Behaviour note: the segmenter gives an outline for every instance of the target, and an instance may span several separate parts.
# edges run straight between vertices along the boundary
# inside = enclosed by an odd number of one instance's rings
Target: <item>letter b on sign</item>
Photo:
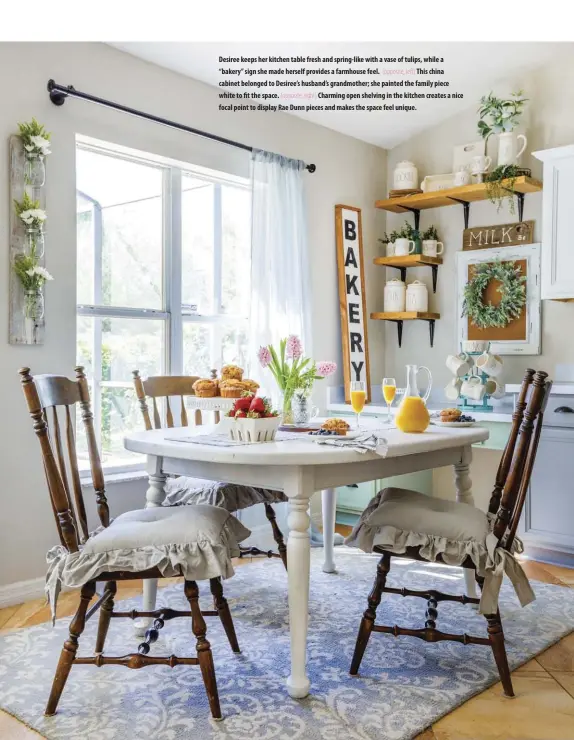
[[[356,240],[357,236],[356,235],[356,226],[354,222],[350,220],[345,219],[344,223],[345,239],[348,240]]]

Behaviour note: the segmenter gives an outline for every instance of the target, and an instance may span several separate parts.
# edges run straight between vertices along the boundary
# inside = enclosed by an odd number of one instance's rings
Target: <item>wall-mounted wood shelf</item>
[[[468,228],[468,220],[470,203],[488,199],[486,183],[470,184],[438,191],[377,201],[374,207],[395,213],[402,213],[415,212],[415,229],[418,225],[421,210],[456,205],[464,205],[465,228]],[[518,211],[519,221],[522,221],[524,201],[525,194],[542,190],[542,184],[539,180],[526,176],[520,176],[514,180],[514,191],[518,199]],[[511,184],[510,179],[500,183],[504,188],[506,183],[509,189]]]
[[[390,321],[397,323],[398,337],[399,348],[402,344],[402,340],[403,322],[413,320],[423,320],[428,322],[429,326],[430,346],[433,347],[434,339],[435,320],[440,319],[440,314],[429,312],[404,311],[406,312],[374,312],[370,314],[371,319]]]
[[[373,263],[377,265],[396,268],[400,270],[401,280],[406,282],[406,272],[407,268],[427,265],[431,267],[432,273],[433,293],[436,293],[438,266],[442,265],[443,261],[441,257],[433,257],[424,255],[413,254],[405,256],[382,257],[374,258]]]

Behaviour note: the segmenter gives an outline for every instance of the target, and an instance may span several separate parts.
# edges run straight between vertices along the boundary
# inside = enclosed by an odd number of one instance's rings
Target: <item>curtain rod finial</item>
[[[55,105],[62,106],[66,100],[67,94],[63,93],[56,89],[56,84],[54,80],[50,79],[47,84],[47,88],[49,92],[51,102]]]
[[[310,165],[306,165],[306,170],[307,168],[308,172],[312,174],[313,173],[316,171],[316,165],[314,164],[308,164]]]

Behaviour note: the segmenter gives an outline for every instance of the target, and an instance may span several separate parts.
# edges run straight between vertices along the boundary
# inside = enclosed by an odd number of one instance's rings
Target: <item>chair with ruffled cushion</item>
[[[241,548],[241,555],[263,555],[280,558],[287,569],[287,550],[282,533],[276,521],[276,516],[272,504],[286,502],[287,498],[283,492],[248,486],[179,476],[168,478],[166,485],[166,497],[163,505],[169,506],[207,503],[225,508],[232,513],[259,504],[263,504],[266,516],[270,523],[275,541],[279,552],[263,551],[256,547]],[[146,430],[162,428],[162,417],[158,400],[163,400],[165,407],[164,411],[166,427],[174,428],[174,414],[171,407],[170,398],[179,398],[179,420],[181,426],[188,426],[188,415],[184,399],[189,396],[196,396],[192,386],[198,378],[194,376],[151,376],[144,380],[140,377],[139,370],[133,371],[134,385]],[[195,424],[200,426],[203,422],[201,409],[196,409],[194,415]],[[153,427],[147,400],[151,399],[152,407]],[[215,411],[215,421],[219,421],[219,411]]]
[[[522,551],[522,543],[515,537],[527,491],[541,433],[543,413],[551,388],[546,373],[527,370],[514,411],[511,432],[496,475],[495,485],[487,513],[467,504],[433,498],[414,491],[397,488],[388,488],[380,492],[370,503],[345,543],[367,551],[381,554],[374,585],[368,599],[368,606],[362,617],[350,670],[351,675],[357,675],[371,632],[414,636],[429,642],[451,640],[467,644],[491,645],[505,695],[514,696],[498,604],[498,597],[504,573],[510,578],[522,607],[534,600],[535,596],[515,554]],[[392,559],[396,556],[472,569],[481,591],[481,599],[442,593],[434,590],[420,591],[385,586]],[[427,601],[425,628],[414,629],[376,624],[376,613],[383,593],[422,597]],[[441,601],[479,604],[479,610],[487,619],[487,637],[448,634],[437,629],[438,605]]]
[[[69,626],[69,637],[64,644],[45,711],[46,715],[54,714],[73,665],[120,665],[136,669],[150,665],[200,665],[213,718],[220,719],[221,713],[211,648],[206,636],[205,616],[219,616],[233,652],[240,652],[231,614],[220,581],[233,575],[232,558],[239,555],[239,543],[251,534],[228,510],[206,504],[190,507],[160,507],[127,512],[110,521],[102,470],[94,433],[88,386],[82,367],[77,367],[75,380],[53,375],[31,376],[28,367],[20,370],[23,390],[41,447],[51,503],[61,544],[49,551],[46,589],[54,620],[58,594],[62,586],[81,588],[80,605]],[[162,607],[152,612],[120,612],[113,608],[118,581],[182,576],[189,612]],[[72,408],[80,406],[86,434],[100,527],[90,535],[77,462]],[[104,648],[111,618],[135,618],[142,617],[154,620],[137,652],[117,657],[105,655]],[[191,617],[191,627],[196,640],[194,657],[148,656],[165,622],[178,617]],[[77,657],[79,639],[88,620],[99,610],[99,623],[94,657]],[[209,580],[215,610],[201,612],[197,580]],[[90,607],[97,581],[106,582],[103,595]],[[65,422],[65,431],[60,429],[60,421]]]

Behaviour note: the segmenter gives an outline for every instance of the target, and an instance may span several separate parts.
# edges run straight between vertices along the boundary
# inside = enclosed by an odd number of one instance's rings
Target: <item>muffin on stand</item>
[[[209,379],[200,379],[194,382],[192,387],[195,393],[196,397],[203,398],[209,398],[216,397],[218,392],[218,385],[216,381]]]
[[[241,381],[243,377],[243,370],[241,367],[234,365],[226,365],[222,367],[221,374],[221,380],[234,380]]]
[[[234,379],[222,379],[219,383],[219,389],[222,398],[240,398],[246,389],[244,385],[240,380]]]
[[[256,381],[249,379],[244,379],[241,381],[245,387],[245,391],[247,391],[251,393],[256,394],[260,387],[260,385]]]

